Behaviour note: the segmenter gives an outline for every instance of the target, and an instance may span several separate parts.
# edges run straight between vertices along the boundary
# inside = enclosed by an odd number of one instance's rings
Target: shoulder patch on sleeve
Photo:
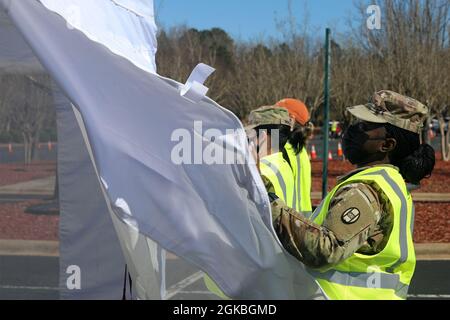
[[[367,234],[368,229],[376,226],[381,208],[377,198],[371,194],[370,187],[362,183],[358,183],[342,191],[339,195],[337,201],[334,201],[330,207],[327,216],[324,221],[323,226],[335,234],[338,240],[346,243],[361,234]]]
[[[350,208],[345,211],[344,212],[341,217],[342,222],[346,224],[352,224],[357,222],[361,215],[361,213],[359,209],[354,207],[352,208]]]

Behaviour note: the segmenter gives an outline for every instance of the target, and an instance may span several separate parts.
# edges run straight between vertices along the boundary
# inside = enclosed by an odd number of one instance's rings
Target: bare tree
[[[53,117],[52,102],[52,96],[50,86],[50,79],[48,75],[38,74],[10,74],[1,76],[0,110],[3,116],[4,125],[3,129],[9,131],[15,130],[21,134],[24,145],[25,152],[24,161],[27,164],[31,163],[36,144],[38,141],[41,131],[45,125],[52,121]]]
[[[357,1],[358,12],[350,33],[335,36],[332,45],[332,71],[331,114],[333,118],[346,122],[350,119],[345,110],[349,106],[366,102],[375,91],[389,89],[415,98],[426,103],[431,108],[431,116],[440,120],[442,135],[442,152],[445,159],[450,157],[450,142],[444,128],[449,104],[450,80],[445,71],[449,69],[449,16],[450,0],[397,0],[369,1]],[[306,8],[301,24],[297,24],[291,1],[287,1],[288,15],[276,21],[283,38],[234,43],[223,30],[217,29],[199,31],[194,29],[178,28],[160,35],[158,60],[160,73],[180,81],[185,81],[189,73],[198,62],[205,62],[219,69],[207,83],[210,88],[210,96],[229,109],[243,120],[252,109],[268,104],[272,104],[285,97],[297,98],[305,101],[315,115],[323,104],[323,38],[310,35],[317,34],[308,24],[308,13]],[[375,2],[380,6],[382,13],[382,30],[368,30],[366,22],[368,17],[366,8]],[[320,114],[315,120],[321,121]]]
[[[450,85],[446,70],[449,70],[448,60],[449,40],[448,30],[450,14],[450,0],[385,0],[376,2],[382,10],[382,30],[369,30],[366,26],[366,7],[374,2],[360,1],[358,5],[360,22],[352,34],[366,54],[367,59],[361,70],[365,72],[377,89],[390,89],[413,97],[427,104],[430,109],[430,118],[435,117],[439,120],[441,128],[444,128],[444,115],[449,105],[449,93]],[[442,131],[442,152],[444,159],[448,160],[450,153],[448,146],[449,141],[445,139],[445,135]],[[422,139],[427,140],[428,121]]]

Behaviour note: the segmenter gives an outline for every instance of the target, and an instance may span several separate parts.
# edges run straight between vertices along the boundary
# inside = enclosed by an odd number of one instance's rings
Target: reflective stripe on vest
[[[395,290],[397,296],[402,299],[406,299],[407,293],[409,286],[401,282],[399,275],[395,274],[378,272],[343,272],[335,270],[331,270],[323,273],[316,271],[311,271],[310,269],[309,273],[316,278],[319,279],[345,286],[364,288],[386,289]]]
[[[299,154],[296,154],[293,146],[288,142],[285,147],[291,164],[294,175],[294,179],[295,183],[294,188],[294,193],[296,200],[293,207],[296,210],[302,212],[306,217],[310,216],[312,212],[311,197],[311,165],[308,154],[304,147]]]
[[[394,191],[397,196],[401,201],[400,220],[400,257],[387,271],[393,273],[395,268],[407,260],[408,253],[407,234],[408,230],[407,219],[408,212],[407,207],[407,201],[405,196],[398,185],[397,185],[385,170],[381,170],[368,174],[364,174],[364,176],[378,174],[382,176],[388,183]]]
[[[318,224],[322,224],[327,215],[330,202],[336,192],[342,185],[357,182],[367,182],[376,183],[390,200],[393,210],[393,228],[386,246],[380,253],[370,256],[356,253],[326,272],[314,270],[309,271],[316,278],[324,291],[331,299],[405,299],[415,266],[415,257],[412,239],[413,227],[413,207],[411,197],[399,172],[391,166],[379,166],[367,169],[352,176],[334,188],[313,214],[311,219]]]
[[[281,152],[274,154],[270,155],[260,160],[260,164],[261,174],[265,177],[271,182],[274,187],[276,195],[288,205],[286,206],[293,207],[294,199],[294,186],[293,173],[289,164],[285,161]]]

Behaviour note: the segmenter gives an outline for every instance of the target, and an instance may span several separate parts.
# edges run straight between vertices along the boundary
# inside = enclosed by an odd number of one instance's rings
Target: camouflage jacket
[[[306,265],[312,268],[328,269],[338,264],[356,252],[369,255],[377,254],[385,247],[392,229],[392,212],[389,200],[378,186],[360,182],[342,186],[335,194],[330,203],[329,212],[322,225],[315,224],[300,213],[289,207],[281,200],[273,196],[274,190],[270,182],[263,177],[265,185],[272,199],[272,216],[275,231],[286,250]],[[358,221],[352,224],[347,224],[342,221],[342,214],[351,208],[356,208],[362,213]],[[339,179],[338,183],[344,181],[354,174],[368,168],[361,168]]]

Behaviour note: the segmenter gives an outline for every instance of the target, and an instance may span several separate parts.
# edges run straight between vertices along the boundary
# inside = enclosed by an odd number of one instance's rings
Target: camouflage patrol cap
[[[388,123],[415,133],[420,133],[421,130],[428,115],[429,108],[415,99],[387,90],[383,90],[374,94],[370,102],[364,105],[360,105],[347,108],[350,113],[361,120],[377,123]]]
[[[251,112],[248,119],[249,125],[244,129],[250,130],[260,126],[267,125],[284,125],[289,126],[291,129],[296,121],[292,118],[291,118],[287,109],[276,106],[263,106]]]

